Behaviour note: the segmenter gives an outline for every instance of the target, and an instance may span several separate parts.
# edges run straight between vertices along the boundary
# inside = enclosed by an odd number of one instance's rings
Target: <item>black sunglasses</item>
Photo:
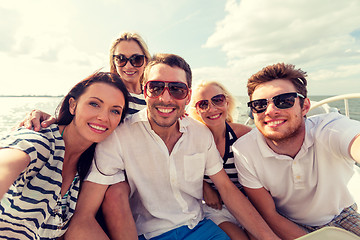
[[[214,96],[209,100],[201,100],[196,103],[195,106],[198,110],[203,111],[203,112],[208,110],[210,106],[210,102],[215,106],[221,107],[225,105],[226,99],[225,95],[223,94],[219,94]]]
[[[140,67],[144,64],[145,56],[146,55],[141,55],[135,54],[128,58],[125,56],[121,54],[119,55],[113,55],[114,61],[116,65],[120,67],[124,67],[127,63],[129,61],[132,66],[135,67]]]
[[[185,83],[181,82],[177,82],[159,81],[149,81],[144,85],[145,93],[146,95],[151,98],[157,98],[164,93],[165,89],[169,89],[168,90],[171,96],[178,100],[180,100],[185,99],[189,92],[189,88],[188,87]]]
[[[300,94],[295,92],[290,92],[292,93],[286,93],[275,96],[270,99],[259,99],[251,101],[246,104],[249,106],[253,113],[261,113],[265,111],[266,111],[269,101],[271,100],[278,109],[287,109],[293,107],[295,103],[295,98],[299,97],[304,99],[305,97],[304,96]]]

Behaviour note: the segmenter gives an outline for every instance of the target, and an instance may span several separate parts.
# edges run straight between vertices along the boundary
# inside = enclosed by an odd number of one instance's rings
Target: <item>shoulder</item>
[[[253,146],[257,146],[257,138],[262,134],[257,132],[259,131],[255,128],[253,129],[252,129],[247,133],[238,138],[233,145],[233,148],[237,148],[238,149],[243,148],[244,152],[249,146],[255,147]]]
[[[248,133],[253,129],[249,126],[243,125],[244,124],[234,123],[228,123],[229,125],[233,130],[238,138],[239,138]]]
[[[16,130],[11,132],[5,137],[1,139],[2,143],[7,142],[16,141],[14,142],[25,141],[36,143],[39,143],[48,144],[55,141],[55,139],[61,138],[61,134],[59,133],[59,129],[57,124],[53,124],[46,128],[43,128],[38,132],[24,128],[20,128]]]
[[[306,123],[307,131],[324,131],[334,129],[347,130],[345,129],[354,128],[359,129],[360,125],[359,121],[352,120],[345,116],[338,113],[328,113],[326,114],[322,114],[310,117],[306,119]]]
[[[179,120],[180,121],[180,125],[187,128],[191,129],[197,129],[197,131],[211,132],[207,126],[197,120],[194,119],[188,116],[186,116]],[[192,131],[194,130],[190,130]]]
[[[0,142],[0,146],[10,148],[21,150],[28,154],[32,160],[38,158],[46,159],[51,154],[56,150],[64,150],[65,148],[61,135],[59,132],[58,126],[57,124],[53,124],[46,128],[43,128],[38,132],[24,128],[20,128],[15,131],[11,132],[7,137],[3,138]]]

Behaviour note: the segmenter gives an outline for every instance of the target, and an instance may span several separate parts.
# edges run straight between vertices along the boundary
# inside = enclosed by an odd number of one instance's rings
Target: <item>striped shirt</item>
[[[240,189],[241,189],[241,185],[238,180],[237,171],[234,162],[234,155],[231,147],[233,144],[237,139],[237,137],[235,133],[228,123],[226,123],[225,144],[225,152],[223,158],[223,167],[232,182]],[[205,175],[203,179],[211,185],[216,190],[215,185],[214,185],[209,177]]]
[[[14,132],[0,140],[0,147],[5,148],[15,148],[23,151],[30,156],[30,162],[28,166],[18,177],[1,200],[0,205],[0,239],[54,239],[64,234],[68,226],[70,219],[74,212],[78,195],[80,181],[76,176],[67,193],[67,200],[64,207],[62,203],[61,191],[62,179],[62,170],[65,151],[65,145],[63,140],[59,131],[58,125],[54,124],[47,128],[43,128],[40,132],[36,132],[22,128]]]
[[[143,93],[140,94],[130,93],[129,104],[128,116],[134,114],[139,111],[145,108],[146,106],[145,98]]]

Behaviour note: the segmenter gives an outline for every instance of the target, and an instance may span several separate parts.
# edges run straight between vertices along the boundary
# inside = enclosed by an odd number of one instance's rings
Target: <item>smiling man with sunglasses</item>
[[[266,67],[251,77],[248,81],[248,94],[251,100],[248,104],[253,114],[256,128],[246,135],[238,139],[233,148],[239,179],[251,201],[277,235],[284,239],[293,239],[320,228],[329,225],[346,229],[360,236],[360,216],[355,202],[346,186],[354,172],[355,162],[360,162],[360,124],[337,113],[326,114],[308,118],[304,117],[310,109],[310,102],[307,97],[307,87],[306,73],[290,64],[280,63]]]
[[[103,199],[99,196],[104,190],[104,185],[113,185],[107,191],[103,205],[111,207],[111,218],[109,227],[112,231],[111,239],[118,239],[123,232],[128,233],[134,229],[124,229],[124,222],[135,222],[137,231],[132,236],[138,234],[140,239],[193,239],[229,239],[227,235],[215,224],[210,220],[205,219],[201,208],[203,176],[208,174],[218,188],[223,200],[234,215],[250,233],[260,239],[278,239],[248,200],[235,186],[230,180],[223,169],[220,155],[217,150],[211,133],[206,126],[184,115],[186,106],[189,102],[191,97],[191,83],[192,79],[190,66],[180,56],[169,54],[158,54],[148,64],[144,73],[144,92],[147,108],[126,119],[107,139],[97,146],[94,161],[87,179],[87,183],[82,191],[75,217],[69,228],[67,239],[89,239],[96,234],[89,234],[90,230],[87,223],[93,216]],[[121,187],[126,178],[131,189],[130,198],[131,213],[129,209],[128,196],[123,200],[124,193]]]

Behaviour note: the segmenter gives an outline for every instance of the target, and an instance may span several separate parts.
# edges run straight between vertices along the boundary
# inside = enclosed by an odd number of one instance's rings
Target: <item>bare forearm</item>
[[[295,239],[307,234],[307,232],[294,223],[277,213],[275,213],[274,216],[270,217],[264,217],[267,223],[280,238],[285,240],[290,239]]]
[[[253,206],[249,201],[239,190],[230,194],[231,197],[226,198],[222,197],[225,204],[230,211],[245,229],[258,239],[279,239],[271,229]]]
[[[356,162],[360,163],[360,134],[358,135],[356,136],[358,137],[355,137],[349,147],[351,148],[349,150],[351,155]]]

